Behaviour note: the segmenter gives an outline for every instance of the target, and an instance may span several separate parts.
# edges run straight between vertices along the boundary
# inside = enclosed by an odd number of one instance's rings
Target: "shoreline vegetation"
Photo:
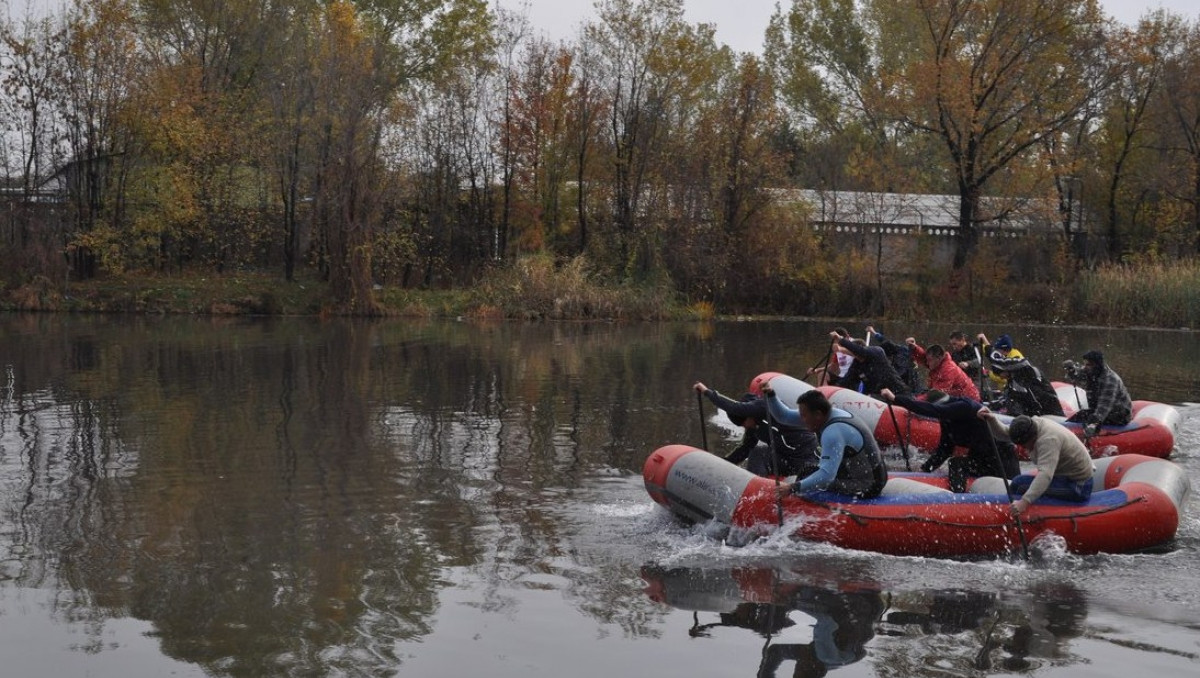
[[[921,322],[987,318],[999,322],[1200,328],[1200,152],[1192,112],[1200,109],[1200,22],[1167,12],[1150,12],[1134,27],[1109,21],[1098,4],[1081,0],[1005,0],[1004,22],[984,2],[779,2],[764,35],[762,56],[737,52],[717,39],[714,25],[688,21],[683,0],[599,0],[574,37],[552,42],[530,30],[525,16],[479,1],[226,3],[214,14],[205,3],[74,0],[44,19],[0,19],[0,308],[42,311],[546,319],[866,318]]]
[[[1004,283],[965,291],[936,283],[908,282],[887,286],[882,293],[868,288],[853,305],[836,289],[842,281],[830,281],[826,290],[815,289],[798,307],[822,309],[821,298],[830,300],[821,318],[870,317],[885,321],[955,321],[965,317],[989,317],[999,322],[1106,327],[1136,327],[1183,330],[1200,329],[1200,263],[1185,260],[1141,265],[1106,265],[1080,272],[1071,282],[1060,285]],[[458,289],[419,290],[377,285],[373,290],[378,314],[386,317],[539,320],[595,320],[620,321],[703,320],[738,318],[808,318],[816,315],[742,304],[727,307],[719,302],[684,303],[670,284],[609,285],[589,275],[581,259],[561,264],[544,257],[532,257],[484,276],[478,283]],[[0,289],[0,310],[38,312],[292,316],[340,316],[327,283],[314,277],[288,282],[275,275],[259,272],[225,273],[196,272],[171,275],[152,274],[112,276],[57,285],[42,276],[16,289]]]

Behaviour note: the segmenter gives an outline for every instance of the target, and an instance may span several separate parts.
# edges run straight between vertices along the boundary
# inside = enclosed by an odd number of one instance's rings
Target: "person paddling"
[[[940,344],[933,344],[926,349],[920,346],[913,337],[908,337],[906,341],[917,363],[928,368],[928,380],[929,388],[938,390],[953,396],[959,396],[976,401],[981,401],[979,389],[967,374],[962,370],[949,353]]]
[[[1009,415],[1048,415],[1065,416],[1055,388],[1039,369],[1031,364],[1027,358],[1006,358],[998,351],[994,351],[991,360],[994,371],[1007,377],[1007,382],[1002,395]]]
[[[837,331],[831,331],[829,337],[835,344],[835,350],[840,353],[852,355],[854,359],[849,370],[849,381],[862,381],[862,392],[868,395],[878,395],[883,388],[888,388],[896,393],[910,393],[911,389],[899,376],[883,348],[876,346],[868,346],[846,337],[841,337]],[[843,374],[837,385],[848,386],[847,375]]]
[[[737,402],[708,387],[703,382],[698,382],[692,387],[726,413],[730,420],[745,430],[740,445],[723,458],[731,463],[739,466],[745,461],[747,470],[759,476],[775,476],[806,475],[814,471],[820,463],[816,433],[803,426],[777,425],[777,434],[772,437],[767,420],[768,411],[765,402],[757,396],[747,393]]]
[[[1083,503],[1090,498],[1093,486],[1094,465],[1086,447],[1070,430],[1053,420],[1039,416],[1018,416],[1007,426],[1000,422],[994,413],[985,407],[978,411],[977,416],[985,420],[997,440],[1007,441],[1023,446],[1038,469],[1037,475],[1023,474],[1013,479],[1010,484],[1012,495],[1023,495],[1012,503],[1011,510],[1014,515],[1020,515],[1042,496]]]
[[[922,472],[931,473],[949,460],[949,490],[958,493],[967,492],[967,479],[983,476],[1012,478],[1021,472],[1013,444],[1002,441],[995,450],[988,426],[975,415],[983,407],[979,402],[963,397],[949,395],[933,388],[925,394],[925,400],[895,394],[885,389],[881,394],[886,401],[895,403],[915,414],[938,419],[941,425],[941,435],[938,446],[921,468]],[[967,448],[967,456],[954,456],[955,449],[960,446]]]
[[[781,402],[768,384],[762,389],[773,418],[781,423],[794,426],[802,423],[819,436],[820,464],[816,471],[792,483],[780,483],[776,489],[780,498],[789,494],[825,490],[861,498],[871,498],[879,495],[887,481],[887,470],[873,435],[866,427],[849,412],[834,408],[820,391],[814,390],[803,393],[797,400],[798,409],[792,409]]]

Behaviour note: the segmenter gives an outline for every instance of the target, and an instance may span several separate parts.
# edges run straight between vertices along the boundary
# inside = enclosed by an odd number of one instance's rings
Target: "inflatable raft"
[[[1171,454],[1181,418],[1178,409],[1165,404],[1148,401],[1133,401],[1133,420],[1126,426],[1102,426],[1099,433],[1089,439],[1085,436],[1082,425],[1066,422],[1064,417],[1048,417],[1063,424],[1085,442],[1094,459],[1126,453],[1165,458]],[[904,444],[928,452],[935,450],[940,438],[940,425],[938,421],[913,414],[904,408],[894,405],[889,409],[885,402],[850,389],[823,385],[820,389],[834,406],[850,412],[863,421],[882,446],[900,446]],[[793,377],[777,372],[768,372],[756,376],[750,383],[750,391],[759,395],[763,384],[769,382],[783,402],[793,407],[800,394],[815,387]],[[1079,401],[1086,408],[1086,397],[1081,389],[1075,389],[1072,385],[1055,382],[1056,389],[1068,415],[1079,409]],[[999,414],[1000,420],[1007,424],[1011,417]]]
[[[1087,443],[1093,457],[1102,457],[1117,454],[1137,454],[1165,458],[1171,454],[1182,418],[1178,409],[1166,404],[1142,400],[1132,401],[1133,416],[1130,423],[1124,426],[1101,426],[1098,434],[1089,439],[1085,437],[1082,425],[1065,421],[1065,418],[1054,417]],[[1087,407],[1086,394],[1083,389],[1068,383],[1052,382],[1067,416]]]
[[[782,499],[783,528],[796,537],[854,549],[892,554],[952,557],[994,556],[1010,552],[1021,546],[1021,534],[1009,510],[1009,501],[1000,478],[978,478],[967,493],[955,494],[946,489],[945,475],[893,472],[881,497],[862,501],[823,491]],[[1179,524],[1181,509],[1190,491],[1190,482],[1180,467],[1168,461],[1140,455],[1122,455],[1096,460],[1095,490],[1086,504],[1042,498],[1021,516],[1021,526],[1028,542],[1054,534],[1074,553],[1127,553],[1159,547],[1173,539]],[[692,522],[714,521],[755,534],[780,529],[780,504],[775,497],[775,479],[756,476],[705,451],[683,445],[668,445],[653,452],[644,464],[643,479],[651,498],[677,515]]]

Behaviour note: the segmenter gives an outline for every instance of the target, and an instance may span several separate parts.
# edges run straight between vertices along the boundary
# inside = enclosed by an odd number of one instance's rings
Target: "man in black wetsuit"
[[[896,403],[914,414],[939,419],[941,434],[938,447],[920,469],[929,474],[949,460],[949,486],[951,491],[959,493],[966,492],[968,478],[987,476],[1013,478],[1021,472],[1013,445],[1007,441],[994,441],[987,424],[976,415],[982,404],[964,397],[948,395],[938,390],[930,390],[926,395],[927,401],[902,395],[898,396],[885,389],[881,394],[886,401]],[[966,456],[954,457],[955,447],[965,447],[969,451]]]
[[[745,429],[743,439],[737,448],[723,458],[736,466],[746,462],[746,469],[759,476],[777,475],[783,477],[794,475],[803,477],[815,471],[820,462],[816,434],[805,427],[774,422],[774,432],[769,428],[766,403],[760,398],[750,393],[745,394],[740,401],[735,401],[697,381],[693,388],[726,413],[730,420]],[[775,454],[772,458],[772,443]]]

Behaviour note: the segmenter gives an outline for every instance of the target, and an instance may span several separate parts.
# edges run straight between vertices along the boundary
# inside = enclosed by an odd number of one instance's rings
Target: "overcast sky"
[[[778,0],[684,0],[687,21],[695,23],[703,22],[715,24],[717,39],[739,51],[759,51],[767,23]],[[488,0],[494,4],[517,11],[526,10],[534,27],[554,39],[574,38],[582,22],[595,16],[594,0]],[[1200,0],[1101,0],[1101,6],[1111,15],[1122,22],[1132,25],[1147,11],[1161,7],[1184,16],[1193,21],[1200,20]],[[66,0],[0,0],[0,10],[8,10],[11,16],[21,17],[30,8],[37,13],[64,6]],[[779,0],[780,4],[790,5],[790,0]]]
[[[759,51],[766,26],[776,4],[776,0],[685,0],[686,20],[695,23],[702,22],[716,24],[716,39],[739,51]],[[595,18],[594,0],[493,0],[503,7],[519,11],[526,5],[533,25],[554,39],[563,39],[573,37],[584,20]],[[1161,7],[1182,15],[1194,21],[1200,18],[1200,0],[1101,0],[1101,6],[1117,20],[1132,25],[1147,11]],[[784,6],[790,5],[789,0],[781,0]]]

